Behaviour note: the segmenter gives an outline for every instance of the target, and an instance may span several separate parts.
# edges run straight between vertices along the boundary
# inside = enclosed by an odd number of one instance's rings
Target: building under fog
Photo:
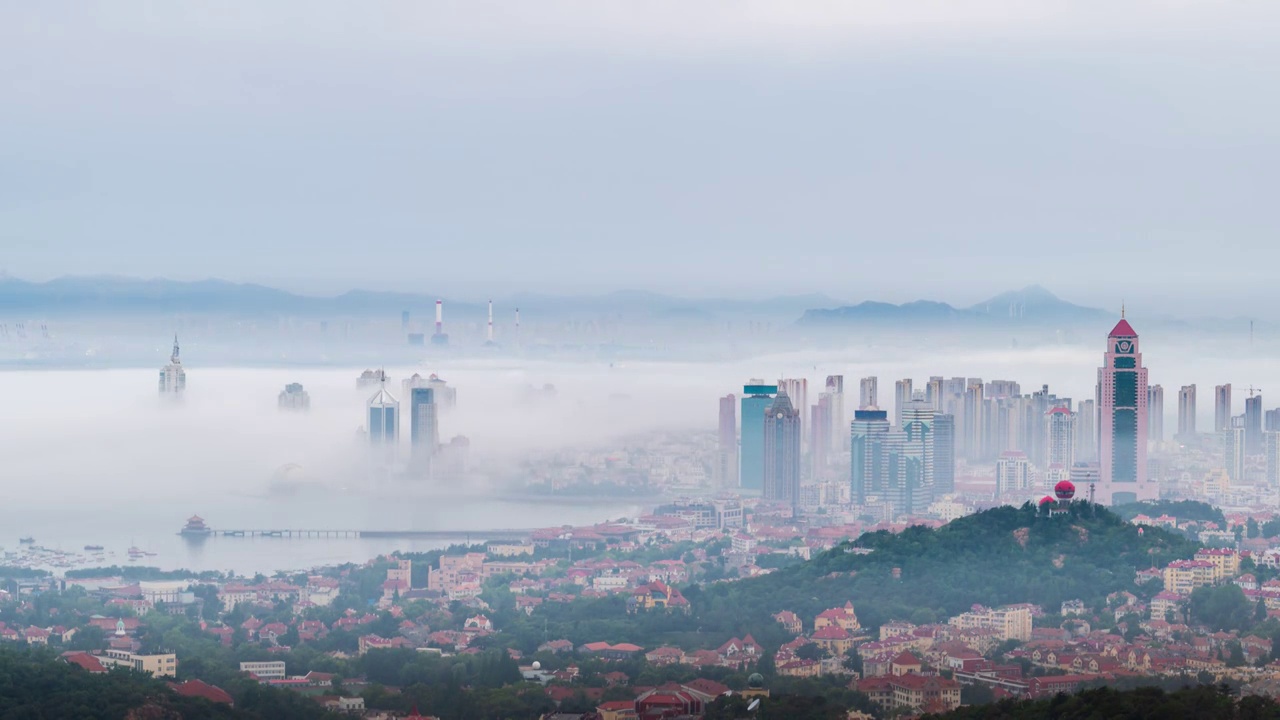
[[[305,411],[310,409],[310,397],[303,387],[301,383],[289,383],[285,387],[278,396],[278,405],[280,409],[294,411]]]
[[[371,445],[393,445],[398,441],[399,427],[399,402],[383,387],[369,399],[367,406],[368,428],[368,435]]]
[[[184,392],[186,383],[185,372],[180,359],[180,351],[178,339],[175,334],[170,363],[159,370],[159,393],[164,394],[172,394],[177,395]]]

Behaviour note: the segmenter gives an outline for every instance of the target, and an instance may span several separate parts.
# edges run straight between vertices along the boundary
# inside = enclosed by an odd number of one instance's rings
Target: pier
[[[533,530],[527,529],[436,530],[366,530],[344,529],[232,529],[222,530],[210,529],[208,535],[226,537],[255,537],[301,539],[366,538],[392,539],[443,540],[469,540],[473,539],[494,540],[528,540]]]

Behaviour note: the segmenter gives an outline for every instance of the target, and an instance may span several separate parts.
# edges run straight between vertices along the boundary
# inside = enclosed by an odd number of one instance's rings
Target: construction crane
[[[1263,388],[1256,388],[1251,385],[1247,388],[1250,398],[1254,397],[1255,393],[1261,393]]]

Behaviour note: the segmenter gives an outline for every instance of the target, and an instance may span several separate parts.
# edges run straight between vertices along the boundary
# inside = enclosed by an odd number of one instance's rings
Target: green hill
[[[894,619],[920,623],[944,620],[977,604],[992,606],[1030,602],[1054,612],[1064,600],[1080,599],[1090,606],[1100,606],[1108,594],[1121,590],[1137,591],[1134,580],[1136,570],[1191,556],[1198,547],[1192,540],[1155,528],[1140,529],[1100,506],[1077,500],[1061,517],[1047,518],[1030,505],[997,508],[961,518],[938,529],[915,527],[898,534],[879,531],[824,553],[807,562],[762,577],[731,583],[714,584],[688,594],[700,629],[735,634],[751,632],[767,644],[783,636],[770,616],[781,610],[793,610],[808,622],[820,610],[853,601],[863,626],[875,627]],[[850,552],[852,548],[871,549],[869,555]]]

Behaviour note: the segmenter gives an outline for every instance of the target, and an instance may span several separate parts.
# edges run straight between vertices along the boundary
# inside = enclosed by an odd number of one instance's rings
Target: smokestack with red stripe
[[[442,305],[442,300],[438,299],[436,302],[436,310],[435,333],[437,335],[442,335],[443,314]]]

